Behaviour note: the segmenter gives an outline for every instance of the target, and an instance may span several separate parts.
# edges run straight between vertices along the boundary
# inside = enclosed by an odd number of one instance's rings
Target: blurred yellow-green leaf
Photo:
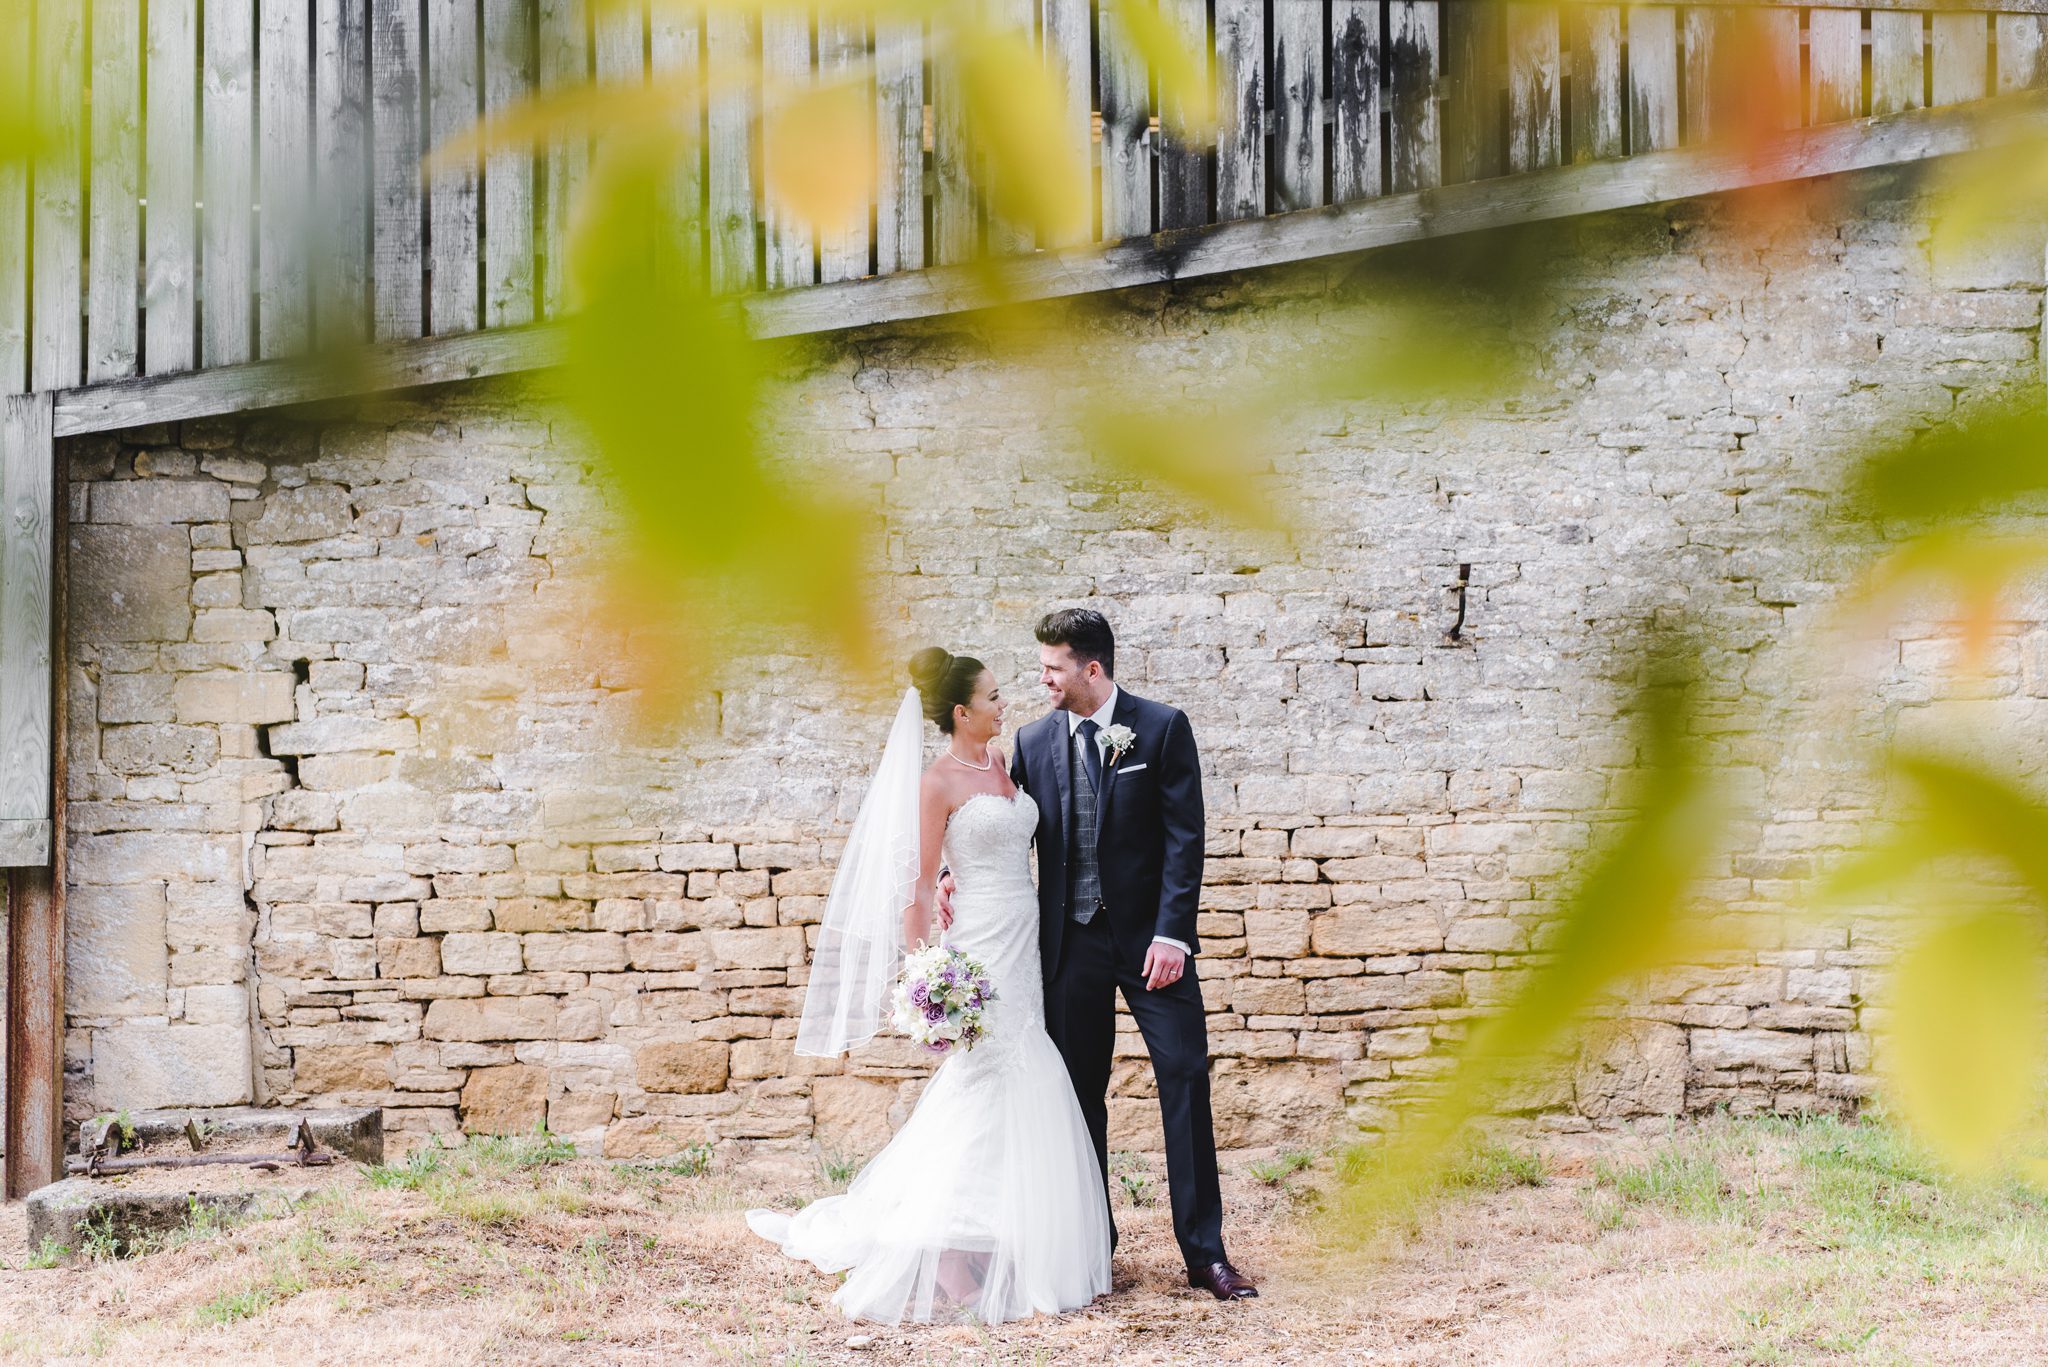
[[[1388,1214],[1401,1212],[1425,1175],[1453,1151],[1462,1128],[1496,1101],[1503,1087],[1526,1072],[1555,1066],[1555,1049],[1606,993],[1646,971],[1692,958],[1712,946],[1703,927],[1687,914],[1689,891],[1723,838],[1730,809],[1699,757],[1692,731],[1701,664],[1692,642],[1665,640],[1654,645],[1630,708],[1639,759],[1627,790],[1615,797],[1613,829],[1579,865],[1581,871],[1555,910],[1539,965],[1527,971],[1499,1009],[1477,1018],[1440,1093],[1411,1116],[1386,1153],[1351,1167],[1353,1180],[1338,1208],[1350,1237],[1370,1232]]]
[[[1185,405],[1166,410],[1104,400],[1092,403],[1083,415],[1083,428],[1096,453],[1120,470],[1159,482],[1210,507],[1228,510],[1237,521],[1257,529],[1277,531],[1288,525],[1279,515],[1269,491],[1270,466],[1261,454],[1265,439],[1244,410]]]
[[[2043,1054],[2040,933],[2010,911],[1979,910],[1943,918],[1903,955],[1886,993],[1890,1016],[1884,1050],[1891,1093],[1901,1115],[1947,1162],[1968,1175],[1991,1168],[2038,1107]]]
[[[988,170],[985,191],[995,214],[1014,223],[1036,225],[1058,241],[1085,233],[1089,220],[1088,169],[1079,149],[1063,133],[1062,91],[1057,80],[1023,36],[1007,30],[974,29],[961,36],[956,57],[968,104],[970,137]]]
[[[1101,7],[1151,70],[1158,86],[1162,116],[1170,132],[1184,141],[1199,144],[1214,137],[1218,120],[1216,92],[1208,70],[1206,46],[1200,33],[1162,10],[1157,0],[1112,0]]]
[[[570,317],[571,361],[565,370],[570,401],[595,440],[627,519],[630,544],[621,558],[642,581],[633,597],[647,611],[667,601],[666,618],[687,624],[688,655],[673,662],[686,675],[726,653],[740,632],[791,628],[860,666],[874,660],[873,617],[861,555],[874,529],[851,509],[770,469],[757,424],[770,349],[749,337],[735,307],[708,294],[700,263],[686,251],[671,195],[675,148],[671,139],[613,140],[593,167],[594,187],[571,248],[582,307]]]
[[[2001,609],[2019,579],[2048,565],[2048,537],[1996,536],[1974,527],[1957,525],[1932,529],[1908,541],[1880,559],[1842,601],[1845,612],[1888,616],[1907,595],[1928,590],[1948,597],[1958,620],[1965,667],[1974,671],[1981,665],[2000,619]]]
[[[1917,522],[1941,521],[1995,508],[2048,490],[2048,414],[2032,405],[1991,409],[1882,450],[1864,462],[1851,486],[1856,504],[1875,518]]]
[[[877,160],[875,126],[866,84],[843,80],[789,92],[776,101],[763,120],[764,177],[768,194],[795,216],[821,232],[843,231],[851,225],[865,230],[868,201],[876,180]]]

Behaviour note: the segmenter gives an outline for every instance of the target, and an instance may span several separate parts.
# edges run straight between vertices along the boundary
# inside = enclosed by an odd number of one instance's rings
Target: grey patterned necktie
[[[1097,844],[1097,825],[1099,765],[1100,758],[1094,740],[1095,722],[1085,720],[1071,733],[1070,760],[1074,835],[1069,867],[1070,912],[1076,923],[1085,924],[1093,918],[1101,897]]]

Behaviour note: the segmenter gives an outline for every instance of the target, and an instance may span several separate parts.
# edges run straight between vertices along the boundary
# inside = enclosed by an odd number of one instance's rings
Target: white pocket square
[[[1140,763],[1135,765],[1125,766],[1119,770],[1120,773],[1127,774],[1138,772],[1144,770],[1149,767],[1147,763]]]

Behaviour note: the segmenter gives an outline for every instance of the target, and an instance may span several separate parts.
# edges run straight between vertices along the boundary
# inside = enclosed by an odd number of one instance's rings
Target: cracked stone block
[[[178,527],[75,525],[70,530],[71,580],[68,593],[72,631],[76,639],[102,641],[184,641],[190,633],[190,537]]]
[[[218,1106],[246,1104],[251,1098],[252,1077],[251,1039],[246,1025],[145,1024],[137,1023],[93,1030],[91,1048],[94,1099],[102,1109],[141,1109],[175,1105]]]
[[[520,1064],[473,1070],[461,1093],[462,1119],[464,1132],[482,1134],[519,1134],[531,1131],[546,1120],[548,1076],[546,1068]]]
[[[66,1010],[75,1017],[163,1015],[168,972],[165,889],[160,881],[124,886],[77,886],[69,892],[66,908]]]
[[[214,728],[155,723],[146,723],[103,728],[101,740],[102,757],[108,766],[120,773],[139,774],[168,771],[188,774],[199,773],[211,767],[220,757],[220,735]]]
[[[242,541],[249,545],[314,541],[345,534],[352,529],[353,515],[348,492],[337,484],[320,483],[273,491],[261,500],[261,511],[241,528]]]
[[[91,487],[91,522],[157,526],[167,523],[218,522],[228,518],[229,500],[227,490],[216,481],[181,479],[138,479],[96,483]]]
[[[98,692],[98,718],[104,724],[174,721],[173,679],[165,674],[153,673],[108,673],[101,676]]]
[[[1647,1115],[1677,1115],[1683,1111],[1689,1060],[1685,1030],[1667,1023],[1641,1020],[1599,1022],[1589,1027],[1580,1052],[1574,1078],[1577,1110],[1594,1119]]]
[[[176,680],[174,695],[177,715],[180,721],[195,723],[231,723],[257,725],[291,721],[295,715],[293,675],[275,670],[258,672],[222,671],[183,675]]]

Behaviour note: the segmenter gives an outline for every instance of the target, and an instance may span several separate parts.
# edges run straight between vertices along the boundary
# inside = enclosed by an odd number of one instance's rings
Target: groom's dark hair
[[[1105,676],[1114,678],[1115,644],[1113,632],[1106,618],[1100,612],[1086,608],[1066,608],[1047,613],[1038,624],[1034,635],[1042,645],[1067,645],[1079,662],[1085,663],[1091,660],[1099,662]]]

